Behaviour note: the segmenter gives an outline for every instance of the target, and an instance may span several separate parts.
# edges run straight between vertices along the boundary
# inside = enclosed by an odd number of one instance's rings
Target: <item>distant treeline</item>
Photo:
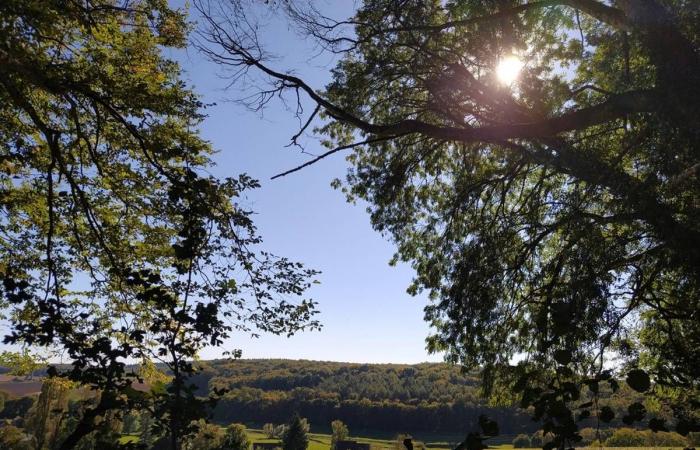
[[[528,412],[515,407],[496,407],[488,405],[481,395],[478,373],[465,374],[458,367],[439,363],[428,363],[413,365],[381,364],[358,364],[296,360],[220,360],[200,362],[204,369],[192,380],[198,386],[199,394],[205,395],[215,387],[227,390],[215,409],[214,420],[221,423],[286,423],[293,411],[308,419],[314,429],[323,430],[335,419],[343,420],[352,430],[373,430],[393,433],[406,432],[430,432],[461,434],[476,430],[479,415],[485,414],[498,422],[502,435],[533,434],[538,428],[538,423],[534,422]],[[611,406],[616,418],[608,426],[612,428],[623,426],[619,419],[626,414],[626,407],[639,396],[624,386],[613,397],[601,387],[601,406]],[[579,427],[596,427],[592,418],[579,422]],[[26,405],[9,401],[8,406],[23,409]]]
[[[405,431],[420,431],[462,433],[477,429],[478,416],[483,413],[498,421],[502,434],[533,433],[538,426],[526,412],[514,407],[489,407],[481,396],[478,375],[465,374],[458,368],[447,364],[431,363],[413,365],[367,364],[286,360],[227,360],[208,362],[196,381],[203,394],[206,389],[224,388],[229,390],[220,401],[215,412],[214,419],[221,422],[285,423],[293,410],[307,418],[312,425],[326,425],[335,419],[340,419],[352,429],[372,429],[396,432]]]

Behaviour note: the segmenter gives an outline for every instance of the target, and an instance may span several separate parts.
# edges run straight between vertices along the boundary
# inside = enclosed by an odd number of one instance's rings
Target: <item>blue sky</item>
[[[217,103],[207,109],[208,116],[201,128],[202,135],[218,150],[216,175],[227,176],[245,172],[259,179],[263,187],[247,196],[248,205],[258,213],[255,219],[268,251],[295,259],[321,271],[320,283],[309,293],[319,304],[323,331],[303,333],[290,338],[263,335],[256,339],[237,334],[226,344],[225,349],[241,348],[245,358],[295,358],[360,362],[383,362],[410,363],[441,360],[441,355],[427,355],[424,339],[430,332],[422,318],[426,297],[411,297],[405,291],[412,277],[412,269],[407,266],[389,267],[388,262],[393,252],[393,245],[372,229],[364,204],[347,204],[342,193],[331,188],[329,183],[335,178],[344,176],[347,166],[344,155],[335,155],[292,175],[271,181],[270,176],[306,161],[311,156],[302,154],[298,148],[284,148],[299,128],[299,122],[280,102],[272,101],[262,114],[252,112],[232,100],[242,96],[238,86],[225,89],[228,83],[222,71],[191,48],[174,56],[180,61],[186,78],[207,103]],[[291,68],[317,88],[323,88],[334,62],[327,57],[308,58],[314,50],[280,21],[272,21],[264,34],[267,48],[279,57],[270,63],[281,70]],[[347,14],[352,2],[333,2],[330,7],[332,14]],[[304,140],[307,153],[320,153],[324,150],[313,137]],[[216,357],[222,350],[213,349],[204,353],[203,358]]]

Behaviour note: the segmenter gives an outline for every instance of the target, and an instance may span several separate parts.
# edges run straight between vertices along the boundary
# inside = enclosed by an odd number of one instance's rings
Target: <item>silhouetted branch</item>
[[[337,152],[357,147],[363,145],[372,144],[397,138],[401,135],[395,135],[374,139],[370,139],[363,141],[337,147],[326,152],[301,165],[294,168],[278,174],[271,177],[272,180],[291,174],[311,165]]]

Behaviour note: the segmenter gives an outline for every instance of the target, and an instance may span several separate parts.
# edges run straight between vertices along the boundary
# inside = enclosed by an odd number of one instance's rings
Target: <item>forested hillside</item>
[[[417,365],[371,364],[283,360],[221,360],[206,362],[204,370],[196,379],[202,393],[206,387],[228,389],[216,410],[215,419],[222,422],[279,423],[287,421],[291,411],[297,411],[315,426],[328,426],[333,419],[341,419],[353,429],[369,429],[392,431],[422,431],[460,433],[476,428],[476,420],[480,414],[486,414],[498,421],[502,433],[509,434],[534,431],[537,425],[528,413],[515,407],[491,406],[479,394],[479,383],[477,374],[462,374],[459,368],[445,364],[426,363]],[[605,402],[615,408],[615,398]],[[620,395],[630,396],[628,392]]]

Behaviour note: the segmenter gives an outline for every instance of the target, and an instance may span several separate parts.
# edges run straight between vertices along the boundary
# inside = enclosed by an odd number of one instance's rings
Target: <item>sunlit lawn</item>
[[[425,443],[430,450],[445,450],[454,448],[455,444],[450,441],[440,439],[447,436],[433,435],[425,435],[429,439],[422,440],[420,435],[416,435],[415,439]],[[329,450],[331,438],[330,434],[314,433],[309,433],[309,445],[308,450]],[[395,449],[395,441],[392,439],[381,439],[351,436],[350,439],[365,443],[370,443],[373,449]],[[251,442],[278,442],[274,439],[269,439],[263,434],[261,430],[248,429],[248,434]],[[650,450],[652,447],[607,447],[602,450]],[[489,448],[500,450],[513,450],[513,444],[492,444]],[[655,449],[670,450],[682,450],[682,447],[654,447]],[[579,450],[600,450],[600,447],[588,447],[576,449]],[[524,448],[519,450],[541,450],[541,448]],[[511,439],[513,438],[501,437],[503,439]],[[453,436],[449,436],[448,439],[453,439]]]
[[[330,448],[331,434],[315,433],[309,433],[309,445],[308,450],[327,450]],[[393,449],[395,446],[395,441],[392,439],[384,439],[365,437],[361,437],[352,435],[350,439],[363,443],[367,443],[371,444],[372,448],[378,449]],[[274,439],[269,439],[263,434],[261,430],[251,429],[247,429],[251,442],[278,442]],[[436,450],[453,448],[447,443],[439,443],[425,442],[429,447]],[[416,437],[420,440],[420,436]]]
[[[330,450],[331,435],[320,433],[309,433],[309,445],[308,450]],[[395,441],[392,439],[385,439],[351,436],[350,439],[363,443],[369,443],[373,449],[379,450],[384,449],[395,449]],[[435,440],[428,440],[422,441],[418,434],[415,439],[425,443],[430,450],[446,450],[455,447],[449,442],[442,442],[438,440],[441,436],[430,436]],[[279,440],[267,438],[265,434],[260,429],[247,429],[247,433],[251,442],[279,442]],[[120,443],[124,444],[132,442],[138,442],[138,435],[130,434],[132,435],[123,435],[120,439]],[[652,447],[610,447],[603,450],[650,450]],[[499,445],[492,445],[489,447],[498,450],[509,450],[513,449],[512,444],[501,444]],[[670,450],[681,450],[681,447],[655,447],[655,449]],[[576,450],[601,450],[597,447],[590,448],[581,448]],[[541,450],[541,448],[524,448],[519,450]]]

